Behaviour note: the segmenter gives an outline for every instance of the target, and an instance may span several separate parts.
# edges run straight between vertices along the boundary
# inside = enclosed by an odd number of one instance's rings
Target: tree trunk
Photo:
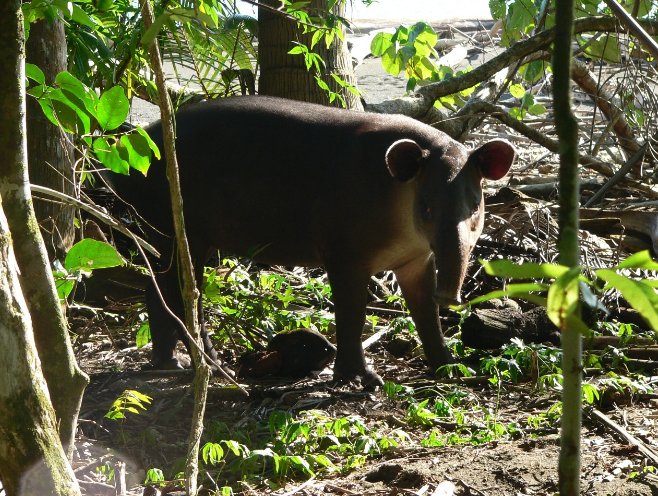
[[[11,55],[19,52],[24,57],[22,23],[20,37],[7,26],[0,30],[0,45],[6,52],[0,72],[0,83],[2,102],[0,113],[3,121],[0,133],[0,147],[6,154],[15,150],[21,154],[19,161],[12,155],[5,155],[8,161],[0,169],[0,183],[4,186],[0,191],[4,209],[11,232],[19,270],[19,280],[31,317],[34,336],[55,411],[61,440],[70,457],[72,452],[78,415],[83,392],[89,378],[78,368],[73,354],[66,323],[56,292],[47,255],[34,213],[29,185],[25,152],[19,145],[25,145],[24,59],[20,64],[20,74],[16,74],[17,66],[8,62]],[[1,17],[1,21],[10,22],[11,18],[6,15]],[[17,86],[16,78],[20,79],[20,87]],[[18,101],[21,106],[16,108]]]
[[[35,99],[30,97],[27,101],[27,134],[29,173],[31,183],[41,185],[74,196],[73,147],[63,131],[49,122]],[[27,61],[38,66],[45,73],[46,84],[52,84],[57,74],[67,69],[67,58],[64,25],[61,19],[51,21],[41,20],[31,25],[29,38],[26,45]],[[58,259],[63,260],[66,252],[72,245],[75,233],[73,223],[74,207],[46,200],[35,202],[34,208],[50,260]]]
[[[30,317],[17,274],[18,269],[7,221],[2,208],[4,204],[15,202],[16,195],[12,193],[21,186],[8,180],[14,170],[27,168],[25,135],[24,64],[24,44],[23,20],[19,0],[0,1],[0,86],[3,90],[0,94],[0,149],[5,150],[0,170],[0,258],[0,478],[7,495],[79,495],[80,491],[57,434],[55,414],[50,402],[48,388],[41,372],[40,363],[33,336]]]
[[[337,99],[330,103],[327,93],[319,87],[315,79],[315,70],[307,70],[303,55],[287,53],[295,46],[292,41],[300,42],[310,48],[312,35],[303,33],[303,28],[294,21],[273,10],[279,7],[280,2],[276,0],[264,0],[258,10],[259,22],[258,48],[260,68],[258,94],[280,97],[329,105],[341,106],[341,102]],[[360,98],[337,84],[331,76],[333,72],[352,85],[356,84],[351,58],[345,43],[336,37],[328,50],[323,39],[311,50],[320,55],[325,62],[325,66],[321,68],[321,77],[331,90],[343,96],[347,109],[364,110]],[[329,12],[329,0],[312,0],[308,8],[312,15]],[[345,1],[338,1],[330,13],[337,16],[344,16]]]

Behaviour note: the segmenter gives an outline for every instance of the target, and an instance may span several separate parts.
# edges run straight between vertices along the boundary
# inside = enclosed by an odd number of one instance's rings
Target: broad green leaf
[[[75,109],[79,116],[85,121],[90,121],[89,115],[96,117],[96,107],[98,100],[96,93],[90,89],[70,73],[63,71],[56,76],[55,83],[59,86],[61,93],[68,101],[68,105]],[[86,127],[86,133],[90,133],[90,129]],[[51,94],[56,92],[54,90]]]
[[[555,280],[549,287],[546,308],[548,317],[560,330],[564,330],[566,323],[573,324],[568,318],[575,313],[578,308],[579,296],[579,287],[578,283],[581,271],[580,267],[575,267],[568,270],[558,277]]]
[[[547,110],[545,106],[542,104],[533,104],[528,107],[528,112],[532,115],[538,116],[541,115],[545,114]]]
[[[602,59],[608,62],[615,63],[621,62],[621,53],[619,43],[619,39],[617,35],[612,34],[610,35],[606,35],[594,41],[585,49],[585,53],[591,57],[597,59]]]
[[[489,0],[488,5],[493,19],[504,19],[506,12],[506,0]]]
[[[525,81],[531,84],[538,82],[541,78],[545,77],[548,73],[552,72],[550,64],[546,61],[542,60],[537,60],[522,66],[519,71],[520,75],[524,78]]]
[[[388,33],[381,32],[376,34],[371,43],[370,49],[372,54],[376,57],[380,57],[393,45],[392,38],[392,34]]]
[[[566,273],[569,269],[565,266],[554,264],[543,263],[539,264],[535,263],[530,263],[516,264],[508,260],[498,260],[489,262],[481,262],[488,275],[509,278],[520,278],[524,279],[533,278],[557,278]]]
[[[151,162],[151,150],[147,141],[140,133],[132,133],[131,134],[122,136],[120,142],[127,155],[127,160],[131,167],[146,175]],[[120,155],[124,155],[121,151]]]
[[[67,272],[61,271],[53,271],[53,275],[55,282],[56,289],[59,299],[63,301],[67,299],[70,294],[75,286],[75,279],[71,277]]]
[[[40,85],[45,85],[45,76],[43,72],[39,67],[35,65],[30,63],[25,63],[25,71],[26,77],[30,78],[36,82]]]
[[[601,269],[596,271],[596,275],[607,282],[607,286],[612,287],[619,291],[629,304],[641,314],[650,325],[654,331],[658,331],[658,295],[652,285],[646,283],[642,281],[637,281],[619,274],[615,271],[610,269]]]
[[[96,156],[101,163],[113,172],[129,176],[130,164],[121,157],[116,145],[108,142],[107,138],[103,137],[99,137],[94,140],[93,145],[93,149]]]
[[[616,266],[617,269],[635,269],[658,270],[658,262],[654,261],[649,251],[645,250],[634,254],[628,257]]]
[[[509,90],[512,95],[513,96],[518,99],[521,99],[526,93],[526,91],[524,87],[520,84],[513,84],[509,86]]]
[[[519,297],[525,299],[535,295],[530,295],[531,292],[545,292],[548,288],[548,284],[532,283],[521,283],[517,284],[508,284],[505,289],[493,291],[473,299],[468,302],[469,306],[496,298],[511,297]]]
[[[160,160],[161,156],[159,149],[145,130],[141,127],[137,127],[136,132],[138,133],[147,141],[148,145],[156,159]]]
[[[89,114],[74,101],[65,95],[63,91],[59,89],[55,89],[49,91],[39,102],[47,118],[57,125],[59,125],[67,132],[75,134],[86,134],[90,132],[91,124],[91,120]]]
[[[72,246],[66,256],[64,263],[64,267],[69,271],[81,270],[86,271],[103,268],[119,266],[124,264],[124,260],[114,247],[107,243],[88,238],[80,241]]]
[[[125,120],[129,113],[130,105],[122,87],[115,86],[104,92],[101,96],[97,108],[97,119],[99,124],[104,130],[109,131],[113,130],[120,126]]]
[[[396,76],[401,72],[402,68],[401,57],[398,56],[398,52],[393,44],[383,53],[382,58],[382,64],[385,70],[390,74]]]

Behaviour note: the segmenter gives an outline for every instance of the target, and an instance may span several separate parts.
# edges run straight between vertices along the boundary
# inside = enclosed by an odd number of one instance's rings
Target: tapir
[[[176,114],[176,142],[187,235],[198,285],[202,283],[203,266],[211,251],[250,257],[260,263],[324,268],[328,275],[335,312],[337,352],[334,365],[334,379],[344,381],[357,380],[370,387],[382,384],[381,378],[367,366],[361,343],[367,300],[367,286],[372,274],[392,269],[413,319],[429,366],[434,369],[453,360],[442,335],[437,306],[457,302],[471,252],[482,230],[484,219],[482,185],[484,179],[498,180],[507,174],[516,153],[507,140],[492,140],[469,152],[464,146],[430,126],[404,116],[349,111],[300,102],[260,96],[244,96],[205,102],[183,108]],[[162,254],[156,278],[169,307],[180,316],[183,311],[164,159],[152,163],[147,175],[112,176],[113,187],[122,199],[133,206],[142,218],[144,233]],[[145,292],[153,342],[152,363],[157,368],[179,367],[174,348],[179,338],[188,341],[163,306],[153,286]],[[162,133],[159,121],[146,130],[162,150]],[[216,356],[206,332],[201,329],[207,353]]]

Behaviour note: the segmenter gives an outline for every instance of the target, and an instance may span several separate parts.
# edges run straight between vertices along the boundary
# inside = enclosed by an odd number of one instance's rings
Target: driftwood
[[[475,308],[462,324],[461,334],[463,343],[468,347],[485,350],[497,349],[508,343],[514,338],[519,338],[528,343],[550,343],[556,346],[560,344],[559,330],[549,319],[543,307],[536,307],[529,310],[522,310],[513,302],[504,302],[492,299],[489,303],[493,308]],[[608,347],[625,348],[624,355],[636,360],[658,360],[658,347],[653,340],[639,336],[634,336],[623,340],[616,336],[594,336],[584,339],[583,348],[591,350],[603,350]],[[615,316],[625,322],[632,321],[642,328],[647,328],[638,312],[623,309]],[[585,319],[589,318],[585,310]]]

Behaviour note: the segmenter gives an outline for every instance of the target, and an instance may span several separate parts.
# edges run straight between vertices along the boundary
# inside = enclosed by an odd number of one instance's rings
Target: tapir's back
[[[359,230],[378,225],[389,191],[400,186],[387,172],[384,155],[391,143],[400,138],[413,138],[423,146],[436,146],[438,140],[450,141],[439,132],[408,118],[345,111],[311,104],[266,97],[235,97],[186,107],[177,114],[177,148],[188,232],[215,246],[244,255],[270,251],[272,257],[263,257],[273,263],[322,264],[322,251],[328,242],[327,236],[344,231],[336,228],[338,224],[359,221]],[[172,231],[164,159],[153,163],[147,177],[119,178],[117,188],[153,225],[166,232]],[[162,134],[159,121],[147,130],[162,150]],[[355,207],[359,210],[355,220]]]

